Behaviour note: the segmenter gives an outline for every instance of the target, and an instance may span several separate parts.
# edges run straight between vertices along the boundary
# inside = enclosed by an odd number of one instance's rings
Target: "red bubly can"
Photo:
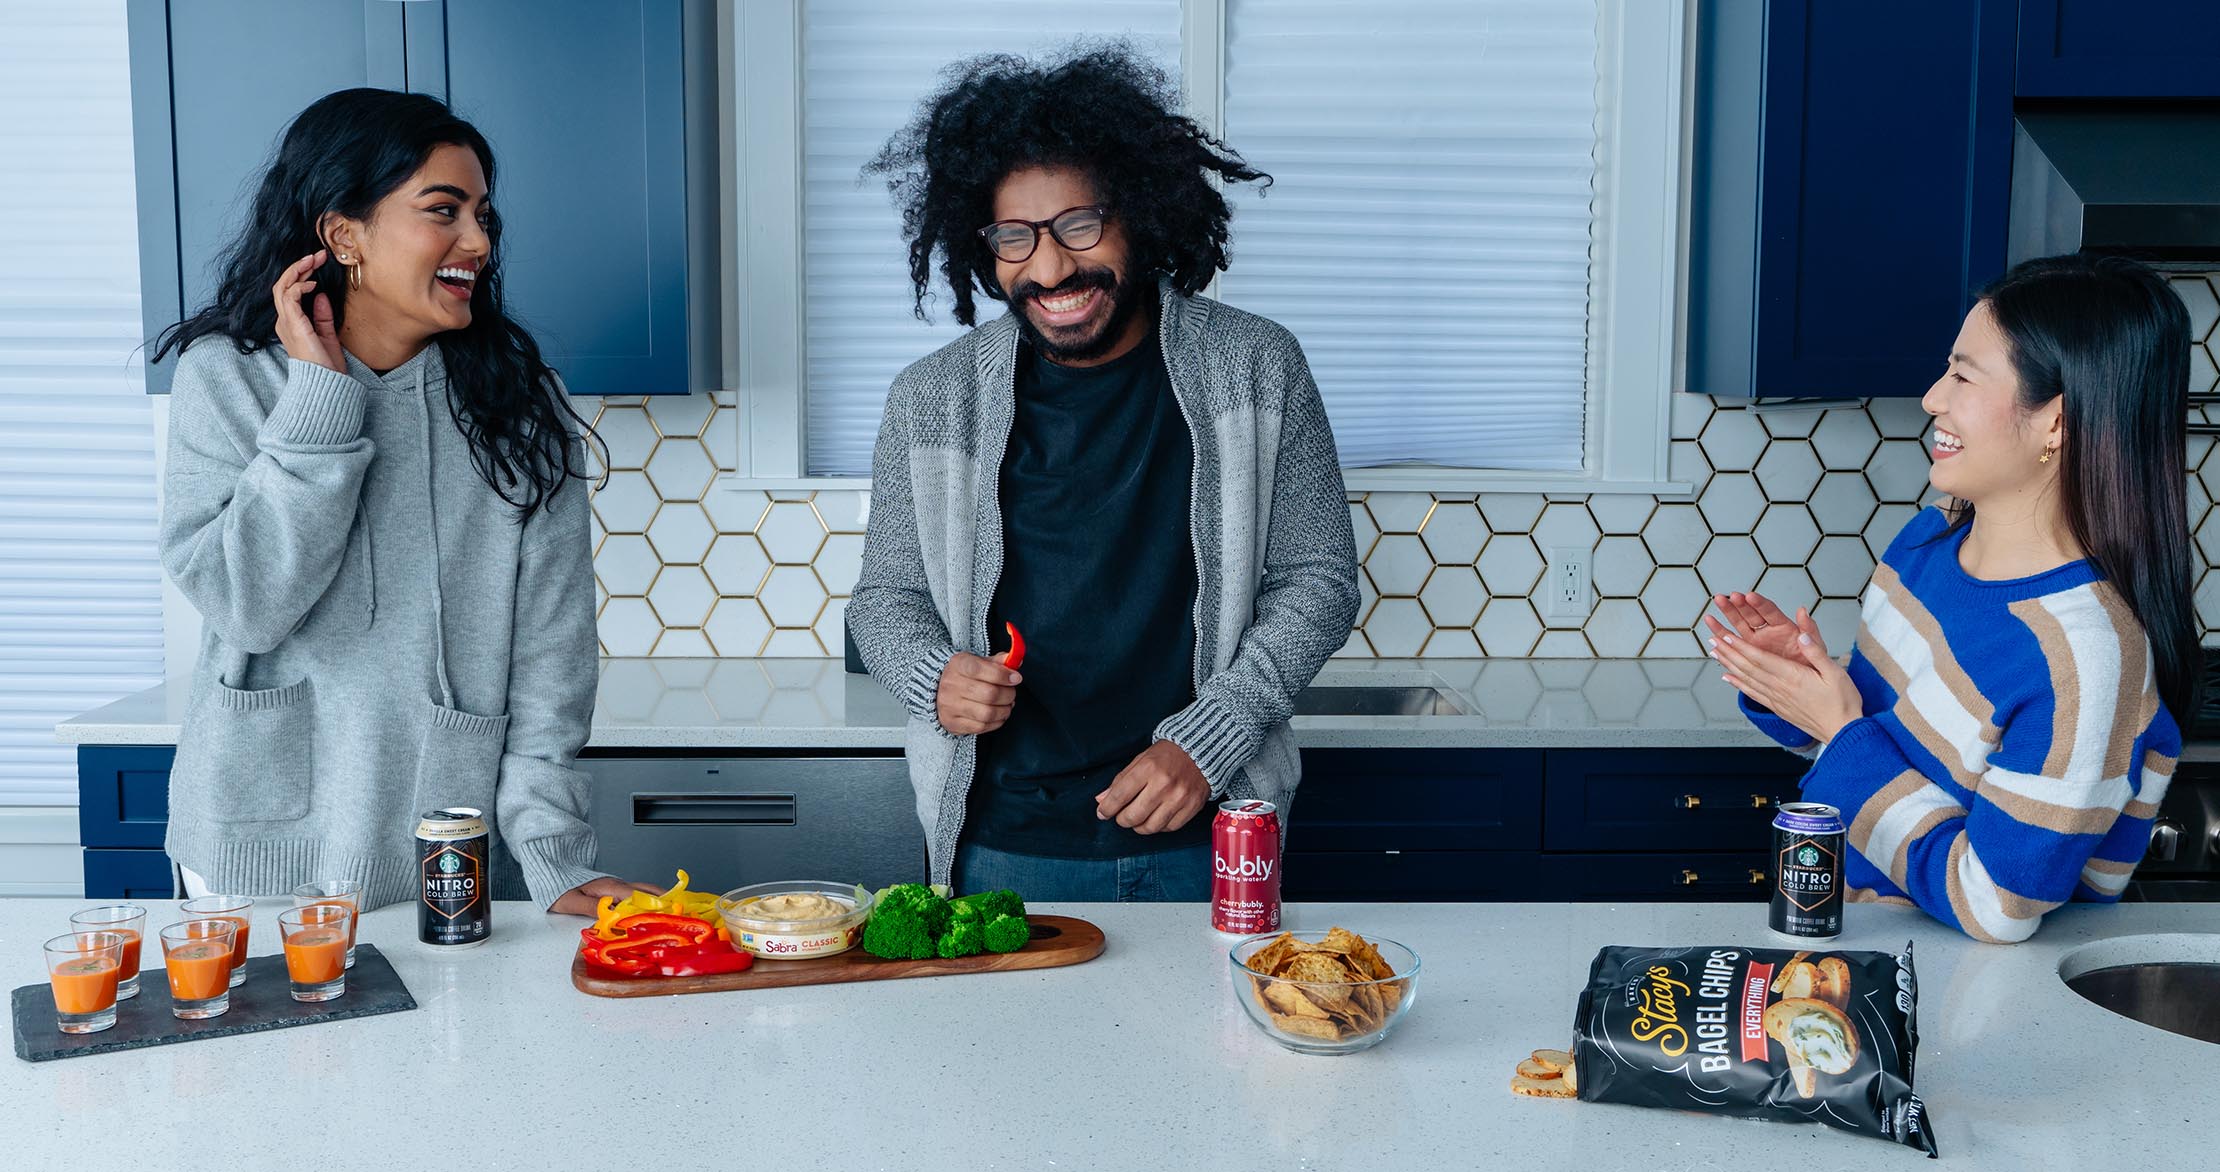
[[[1250,935],[1278,930],[1281,922],[1280,871],[1281,823],[1275,803],[1250,799],[1235,799],[1222,802],[1212,826],[1213,883],[1211,920],[1213,929],[1228,934]]]

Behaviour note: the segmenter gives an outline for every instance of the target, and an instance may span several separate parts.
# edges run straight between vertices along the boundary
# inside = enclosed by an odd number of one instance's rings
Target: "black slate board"
[[[60,1033],[49,983],[16,987],[11,997],[15,1053],[21,1059],[37,1062],[363,1017],[415,1009],[418,1004],[375,944],[362,943],[356,947],[356,965],[347,972],[346,993],[323,1004],[294,1002],[282,955],[249,958],[246,983],[231,990],[230,1008],[222,1017],[188,1022],[174,1017],[167,982],[159,962],[142,968],[140,995],[119,1003],[117,1024],[97,1034],[73,1035]]]

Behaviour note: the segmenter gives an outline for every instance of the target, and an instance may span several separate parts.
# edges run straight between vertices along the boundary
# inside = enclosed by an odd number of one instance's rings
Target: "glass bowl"
[[[1337,1056],[1365,1050],[1383,1041],[1412,1006],[1420,964],[1418,956],[1406,946],[1385,938],[1365,937],[1395,975],[1359,982],[1304,981],[1266,976],[1247,967],[1249,959],[1282,935],[1277,933],[1244,938],[1229,951],[1234,994],[1250,1018],[1269,1038],[1294,1052]],[[1301,942],[1316,944],[1328,934],[1317,930],[1286,933]]]
[[[873,897],[866,891],[859,897],[858,886],[827,881],[784,881],[751,885],[726,892],[717,901],[718,913],[729,931],[734,946],[764,959],[804,959],[835,955],[852,949],[859,941],[872,909]],[[788,920],[749,914],[751,907],[767,896],[807,894],[825,897],[849,909],[837,915],[809,920]]]

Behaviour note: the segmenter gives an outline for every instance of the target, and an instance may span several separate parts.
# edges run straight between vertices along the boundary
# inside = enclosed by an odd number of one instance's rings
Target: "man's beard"
[[[1145,303],[1132,282],[1105,268],[1079,268],[1051,290],[1030,281],[1020,281],[1012,293],[1012,304],[1016,310],[1023,336],[1039,353],[1053,361],[1069,364],[1097,360],[1114,348]],[[1084,338],[1053,337],[1035,324],[1029,311],[1038,296],[1067,293],[1090,288],[1103,290],[1112,304],[1100,332]]]

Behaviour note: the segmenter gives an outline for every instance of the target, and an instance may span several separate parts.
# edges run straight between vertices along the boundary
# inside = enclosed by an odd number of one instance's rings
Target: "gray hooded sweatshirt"
[[[327,876],[359,878],[371,907],[417,898],[413,829],[420,812],[449,805],[481,808],[540,905],[595,876],[586,779],[573,762],[589,733],[598,666],[586,486],[567,481],[528,523],[481,480],[449,409],[446,373],[437,343],[381,378],[350,356],[346,375],[289,357],[276,345],[247,355],[221,336],[200,340],[176,360],[160,543],[165,568],[205,622],[171,783],[167,853],[218,890],[264,895]]]
[[[1172,740],[1194,760],[1215,796],[1253,797],[1288,804],[1300,780],[1300,763],[1289,722],[1294,699],[1349,635],[1360,602],[1352,527],[1330,425],[1300,346],[1288,331],[1267,319],[1161,285],[1157,338],[1194,447],[1190,526],[1197,566],[1195,700],[1154,729],[1154,740]],[[988,655],[987,613],[1003,563],[1000,470],[1014,415],[1014,380],[1021,333],[1013,315],[980,326],[904,370],[892,384],[874,454],[873,487],[863,570],[845,615],[866,667],[908,709],[906,756],[934,883],[949,883],[977,762],[976,737],[950,735],[937,721],[937,680],[957,649]]]

